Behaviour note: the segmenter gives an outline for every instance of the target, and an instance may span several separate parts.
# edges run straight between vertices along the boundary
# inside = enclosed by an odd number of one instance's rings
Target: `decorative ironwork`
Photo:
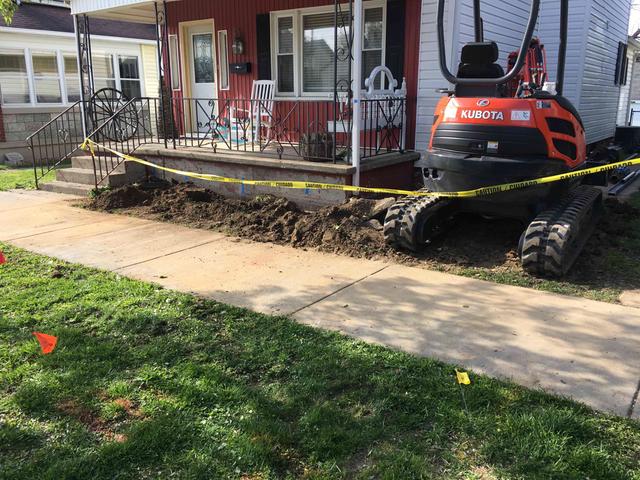
[[[165,148],[168,143],[168,139],[172,139],[174,148],[176,131],[174,113],[172,109],[173,101],[172,103],[173,94],[171,86],[171,66],[169,48],[169,39],[167,7],[166,1],[158,2],[154,3],[156,26],[156,47],[158,58],[158,72],[160,84],[161,113],[162,121],[162,131],[170,134],[164,136]]]
[[[344,4],[338,0],[334,0],[334,99],[334,120],[333,129],[334,135],[338,130],[338,122],[342,122],[342,130],[351,132],[351,115],[346,112],[342,112],[340,116],[338,111],[341,95],[346,98],[346,105],[349,110],[353,96],[351,67],[352,69],[353,55],[352,49],[353,43],[353,0],[348,0],[348,10],[346,14],[343,10]],[[347,79],[339,78],[338,69],[338,61],[346,61],[348,66],[348,70]],[[340,34],[341,31],[346,41],[346,48],[342,46],[338,47]],[[333,151],[334,162],[337,157],[337,142],[334,142]]]
[[[109,128],[104,129],[103,136],[108,140],[120,142],[126,141],[133,137],[137,131],[138,127],[138,112],[134,103],[130,103],[128,98],[121,91],[110,88],[103,88],[95,93],[91,98],[88,106],[89,116],[91,119],[94,130],[106,123],[113,117],[116,112],[120,113],[110,123]]]
[[[82,122],[83,134],[86,136],[90,131],[90,117],[84,107],[87,101],[94,92],[95,87],[92,62],[91,37],[89,19],[88,15],[77,15],[74,17],[75,25],[75,31],[77,46],[77,52],[79,72],[80,88],[80,104],[82,111]]]

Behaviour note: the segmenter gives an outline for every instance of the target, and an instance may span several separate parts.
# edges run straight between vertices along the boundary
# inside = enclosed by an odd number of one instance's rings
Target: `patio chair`
[[[229,107],[229,138],[230,142],[251,141],[259,140],[262,129],[266,130],[266,136],[268,139],[272,125],[275,91],[275,81],[269,80],[257,80],[253,82],[251,95],[250,99],[237,101],[231,100],[231,104]],[[246,138],[248,132],[251,132],[251,138]],[[249,108],[241,108],[241,107],[249,106]]]

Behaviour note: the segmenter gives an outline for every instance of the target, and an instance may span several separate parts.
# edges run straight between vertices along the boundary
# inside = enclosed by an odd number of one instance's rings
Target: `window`
[[[141,88],[138,63],[138,58],[135,56],[118,56],[120,80],[120,88],[127,98],[132,99],[139,97],[141,97]]]
[[[628,45],[623,42],[619,42],[618,46],[618,50],[614,78],[614,85],[626,85],[626,70],[628,62],[627,57],[627,49]]]
[[[34,84],[37,103],[62,103],[62,97],[57,56],[56,52],[32,52],[32,64],[34,80]]]
[[[26,48],[22,50],[8,50],[0,49],[0,92],[3,105],[43,105],[75,103],[80,100],[80,82],[76,54],[72,52],[36,50]],[[142,92],[139,58],[135,55],[94,54],[92,63],[96,90],[107,87],[120,89],[130,98],[140,97]]]
[[[179,59],[178,40],[176,35],[169,35],[169,49],[171,72],[171,86],[173,90],[180,89],[180,70]]]
[[[294,45],[293,22],[293,16],[278,18],[277,53],[277,90],[282,93],[294,93]]]
[[[77,56],[68,55],[64,54],[64,77],[66,89],[67,101],[71,104],[80,100],[80,83],[78,73]]]
[[[113,56],[109,54],[94,54],[92,57],[92,62],[94,81],[94,89],[97,91],[103,88],[116,88],[116,83],[113,65]]]
[[[2,96],[2,103],[7,105],[12,104],[19,104],[30,103],[30,93],[27,69],[25,59],[24,51],[0,51],[0,92]]]
[[[272,56],[273,62],[272,73],[277,85],[277,93],[287,95],[323,95],[333,91],[335,82],[334,67],[334,52],[337,52],[337,81],[346,88],[349,83],[349,72],[351,60],[348,56],[350,33],[350,27],[339,28],[337,34],[337,46],[334,28],[334,7],[319,7],[288,12],[277,12],[272,15]],[[375,1],[365,3],[362,34],[363,56],[362,68],[363,82],[375,67],[384,63],[385,10],[384,3]],[[344,11],[339,23],[348,24],[348,12]]]
[[[226,30],[218,31],[218,48],[219,60],[220,76],[219,81],[221,90],[228,90],[230,86],[229,83],[229,71],[228,48],[228,38]]]

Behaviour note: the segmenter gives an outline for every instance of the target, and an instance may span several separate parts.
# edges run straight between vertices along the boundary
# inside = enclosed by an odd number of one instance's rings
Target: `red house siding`
[[[253,81],[257,79],[257,60],[256,15],[269,13],[274,11],[319,6],[334,5],[332,0],[217,0],[184,0],[167,4],[170,34],[179,34],[179,22],[185,22],[213,18],[215,30],[228,30],[229,45],[237,35],[244,40],[244,49],[243,55],[234,55],[229,47],[229,63],[251,62],[251,73],[242,75],[230,74],[230,90],[216,92],[217,98],[232,98],[236,99],[249,98]],[[405,0],[405,27],[404,74],[407,81],[408,94],[407,121],[407,144],[411,149],[414,144],[414,139],[416,112],[414,108],[416,104],[421,4],[420,0]],[[176,93],[181,96],[181,90]]]

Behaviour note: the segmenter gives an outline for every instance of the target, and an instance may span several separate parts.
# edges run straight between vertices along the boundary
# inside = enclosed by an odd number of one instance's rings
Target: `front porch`
[[[71,7],[76,19],[83,98],[78,104],[84,115],[83,134],[97,144],[91,160],[95,187],[110,185],[109,177],[123,163],[110,150],[151,159],[179,169],[254,180],[297,180],[354,185],[410,189],[413,181],[415,104],[418,26],[408,19],[419,18],[419,0],[321,1],[258,2],[243,0],[242,16],[237,14],[239,6],[221,2],[199,3],[195,0],[179,0],[168,3],[128,0],[95,3],[89,0],[74,0]],[[160,88],[159,95],[129,99],[115,90],[93,92],[90,18],[126,18],[156,24]],[[275,193],[312,206],[345,201],[344,192],[300,192],[208,183],[209,187],[230,195]],[[65,129],[65,114],[32,140],[36,174],[61,166],[59,159],[51,157],[50,141]],[[77,148],[70,146],[64,158],[76,155]]]

